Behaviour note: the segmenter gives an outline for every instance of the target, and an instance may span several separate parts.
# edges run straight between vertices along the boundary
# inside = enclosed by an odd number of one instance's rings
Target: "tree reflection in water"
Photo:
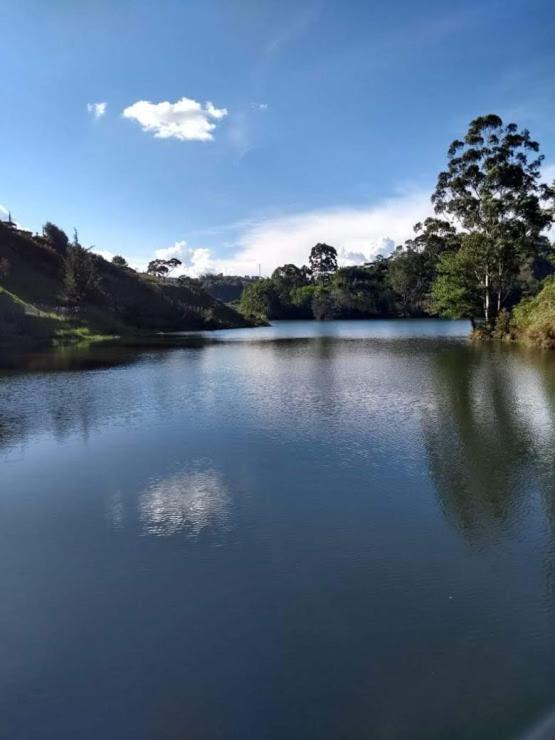
[[[523,510],[533,505],[533,492],[541,492],[547,516],[553,523],[555,511],[553,504],[555,472],[555,364],[551,356],[541,357],[511,348],[459,347],[437,354],[432,369],[434,405],[423,421],[424,439],[430,473],[436,486],[440,503],[448,519],[456,525],[468,540],[476,542],[507,532]]]

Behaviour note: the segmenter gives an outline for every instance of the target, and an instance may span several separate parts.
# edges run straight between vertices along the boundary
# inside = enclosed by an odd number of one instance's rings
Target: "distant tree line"
[[[327,244],[318,244],[312,249],[306,267],[287,264],[276,269],[271,277],[246,286],[241,298],[241,309],[245,315],[256,318],[313,318],[317,319],[436,316],[451,318],[466,318],[490,331],[509,322],[509,312],[521,299],[536,295],[546,277],[554,272],[554,245],[549,242],[547,232],[554,219],[555,186],[542,182],[539,146],[526,129],[521,130],[513,123],[505,125],[497,115],[486,115],[472,121],[463,139],[454,141],[449,148],[447,169],[440,173],[432,199],[435,216],[415,225],[413,236],[387,257],[378,256],[373,262],[353,267],[337,267],[337,249]]]

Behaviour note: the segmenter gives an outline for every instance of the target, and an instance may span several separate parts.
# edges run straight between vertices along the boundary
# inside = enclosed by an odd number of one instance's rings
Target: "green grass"
[[[11,343],[18,342],[35,343],[39,342],[51,344],[57,346],[68,344],[87,343],[106,339],[110,336],[100,333],[61,314],[40,309],[11,292],[0,286],[0,338]]]

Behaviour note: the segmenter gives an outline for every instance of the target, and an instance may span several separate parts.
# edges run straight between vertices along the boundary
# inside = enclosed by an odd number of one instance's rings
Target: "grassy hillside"
[[[525,300],[514,308],[511,326],[512,332],[516,339],[547,348],[555,348],[555,277],[551,277],[546,280],[542,289],[534,298]]]
[[[39,309],[35,306],[22,300],[13,294],[0,287],[0,345],[13,342],[33,344],[39,342],[62,344],[89,341],[105,337],[97,333],[90,327],[86,323],[70,319],[60,314]]]
[[[111,264],[98,255],[90,254],[96,278],[95,287],[78,306],[67,304],[64,280],[66,259],[64,253],[56,250],[43,237],[31,237],[13,231],[0,224],[0,263],[4,268],[0,274],[0,284],[4,290],[0,302],[0,335],[7,336],[9,330],[19,336],[56,337],[63,328],[102,334],[169,331],[209,328],[227,328],[250,325],[236,311],[214,299],[199,287],[170,283]]]

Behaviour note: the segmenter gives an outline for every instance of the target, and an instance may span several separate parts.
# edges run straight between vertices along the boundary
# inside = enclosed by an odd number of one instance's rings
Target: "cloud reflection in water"
[[[230,498],[221,474],[215,470],[209,461],[198,461],[172,476],[154,482],[140,495],[138,506],[144,533],[159,536],[169,536],[182,533],[195,539],[204,530],[209,528],[226,529],[229,517]]]

